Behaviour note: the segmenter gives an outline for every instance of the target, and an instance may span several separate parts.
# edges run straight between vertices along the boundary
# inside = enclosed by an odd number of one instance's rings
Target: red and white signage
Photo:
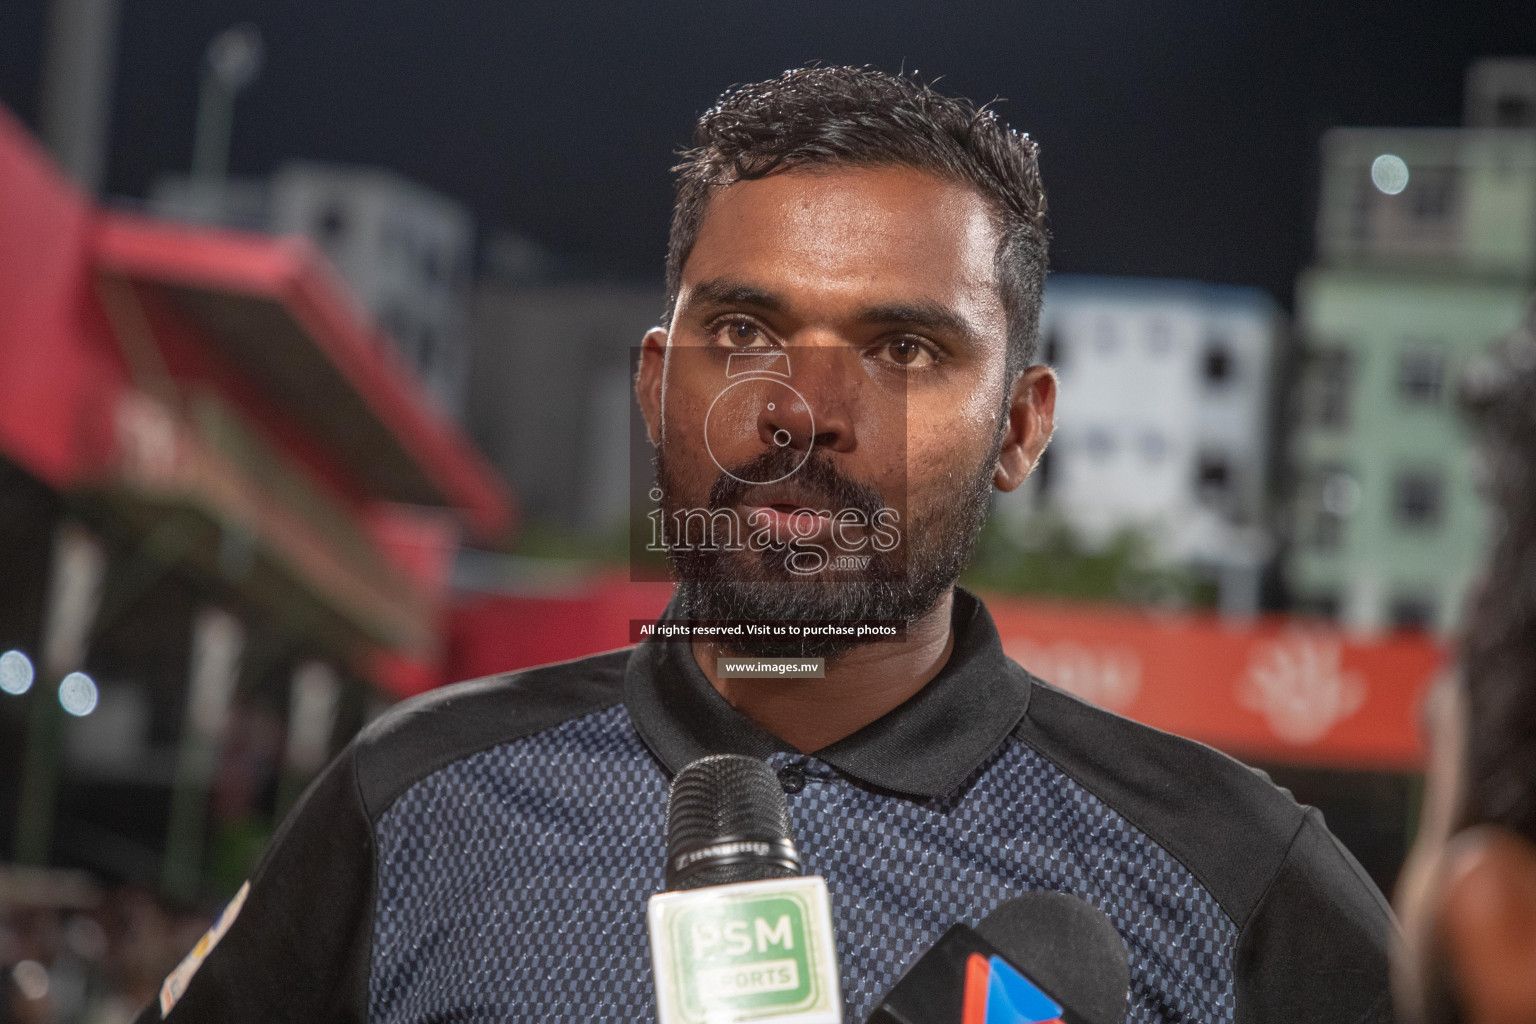
[[[1038,676],[1097,705],[1147,725],[1204,742],[1245,760],[1395,771],[1417,771],[1423,755],[1418,706],[1445,661],[1445,651],[1426,637],[1409,633],[1368,640],[1351,637],[1335,628],[1277,616],[1246,624],[1228,623],[1208,614],[1165,615],[1108,606],[1044,602],[1000,595],[985,595],[1007,653]],[[656,618],[670,595],[671,586],[610,579],[561,597],[482,595],[460,598],[453,611],[448,668],[450,678],[470,678],[625,646],[630,619]]]
[[[1402,634],[1373,639],[1353,638],[1335,628],[1276,616],[1246,626],[1229,624],[1211,615],[1157,615],[1116,608],[1047,603],[992,596],[987,601],[1008,653],[1036,675],[1091,702],[1148,725],[1205,742],[1245,759],[1388,770],[1415,770],[1422,761],[1419,703],[1446,661],[1444,649],[1422,635]]]

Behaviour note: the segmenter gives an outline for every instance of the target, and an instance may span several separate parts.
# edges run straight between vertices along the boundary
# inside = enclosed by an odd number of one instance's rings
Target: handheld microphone
[[[1079,899],[1058,892],[1031,892],[1002,904],[974,929],[958,923],[907,970],[869,1017],[866,1024],[1120,1024],[1126,1013],[1129,984],[1129,965],[1124,943],[1106,915]]]
[[[841,999],[828,893],[822,878],[802,875],[799,855],[790,836],[788,809],[778,779],[765,762],[738,755],[713,755],[691,762],[672,782],[668,808],[666,890],[649,899],[648,916],[659,1024],[841,1024]]]

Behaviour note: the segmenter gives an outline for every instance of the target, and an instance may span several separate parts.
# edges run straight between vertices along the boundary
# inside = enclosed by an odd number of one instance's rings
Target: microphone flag
[[[964,993],[962,1024],[1063,1024],[1061,1007],[1001,957],[973,952],[968,957]]]
[[[765,1024],[841,1024],[842,1018],[834,938],[825,883],[819,876],[799,876],[660,893],[651,898],[648,913],[660,1024],[736,1024],[750,1021]]]

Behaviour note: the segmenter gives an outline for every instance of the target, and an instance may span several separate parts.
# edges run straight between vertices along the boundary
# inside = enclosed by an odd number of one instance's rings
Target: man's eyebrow
[[[692,303],[710,306],[750,306],[769,312],[780,312],[787,306],[780,297],[772,293],[745,283],[724,278],[715,278],[700,283],[691,289],[690,299]]]
[[[909,302],[894,302],[864,308],[855,315],[855,321],[866,325],[897,326],[951,335],[968,344],[975,344],[978,340],[978,333],[971,323],[952,309],[934,300],[916,300]],[[690,304],[708,307],[752,307],[770,313],[784,312],[789,305],[781,296],[753,285],[727,278],[714,278],[699,283],[690,290]]]
[[[953,310],[937,302],[925,300],[909,303],[897,303],[870,307],[860,311],[856,318],[861,323],[873,325],[895,325],[953,335],[965,341],[974,343],[977,339],[977,332],[968,320]]]

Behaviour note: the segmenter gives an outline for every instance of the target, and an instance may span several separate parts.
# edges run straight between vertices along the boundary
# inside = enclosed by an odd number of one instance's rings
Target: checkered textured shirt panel
[[[371,1021],[387,1022],[543,1020],[642,1021],[655,1018],[644,907],[662,883],[668,777],[637,735],[623,704],[458,759],[408,787],[377,822],[377,892],[368,998]],[[860,1021],[907,966],[957,920],[973,924],[1006,899],[1028,890],[1049,889],[1075,894],[1107,913],[1128,945],[1132,979],[1129,1021],[1231,1021],[1236,1003],[1233,962],[1239,932],[1215,900],[1178,861],[1086,789],[1017,738],[1010,738],[954,794],[918,801],[859,785],[815,758],[779,752],[768,759],[773,767],[801,766],[808,784],[786,797],[807,871],[825,877],[831,891],[847,1020]]]

